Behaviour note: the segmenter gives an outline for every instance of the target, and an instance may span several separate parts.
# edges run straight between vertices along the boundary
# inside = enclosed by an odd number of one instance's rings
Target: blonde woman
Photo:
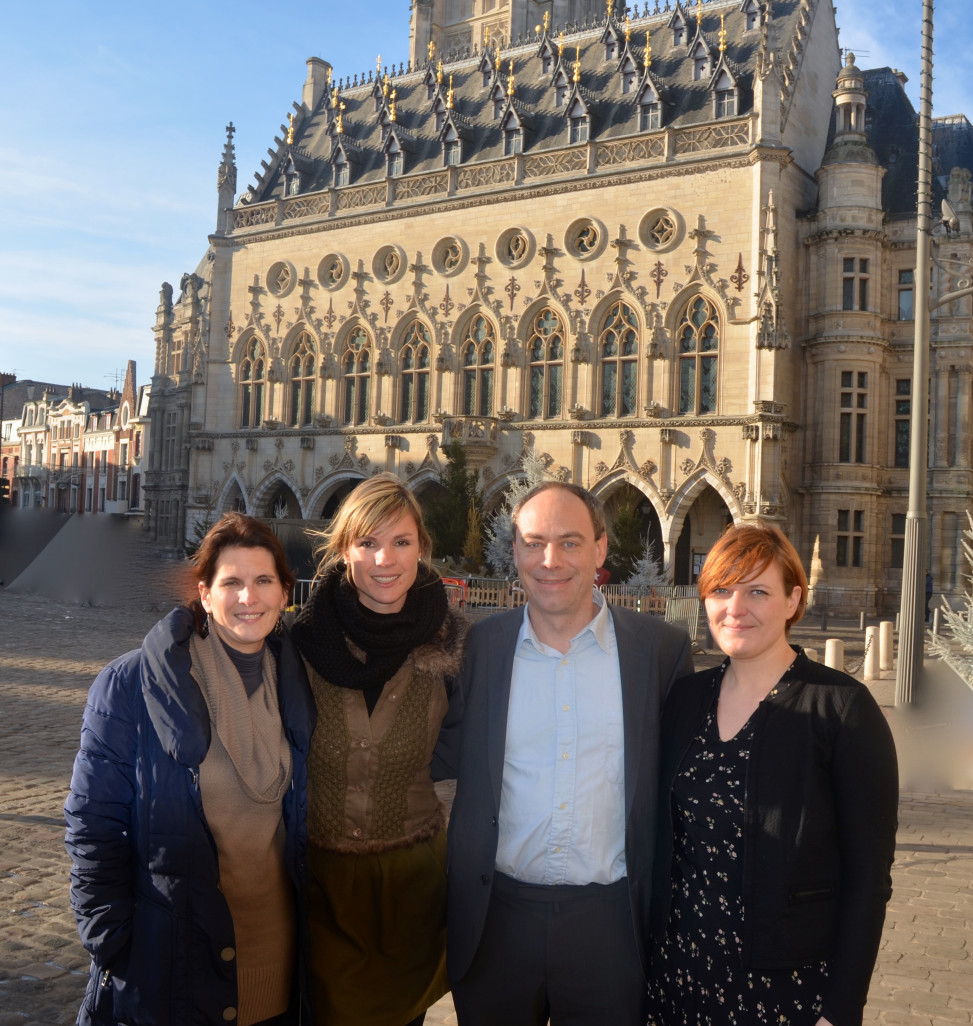
[[[450,610],[442,581],[428,564],[432,544],[412,492],[393,474],[380,474],[359,485],[345,500],[328,530],[323,532],[315,588],[295,622],[292,636],[305,660],[318,713],[308,761],[308,793],[310,964],[315,1021],[330,1026],[411,1026],[422,1022],[426,1009],[445,993],[445,811],[433,788],[429,765],[449,702],[451,679],[459,670],[466,627],[464,621]]]

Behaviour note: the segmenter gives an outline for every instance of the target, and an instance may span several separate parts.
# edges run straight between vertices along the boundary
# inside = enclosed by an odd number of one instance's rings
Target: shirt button
[[[570,706],[568,705],[564,705],[563,707],[563,711],[568,711],[570,710]]]
[[[365,749],[369,748],[370,744],[369,740],[366,738],[362,738],[359,743],[360,748]]]
[[[229,946],[222,949],[220,953],[221,960],[228,962],[231,961],[235,958],[235,949]]]
[[[355,828],[352,832],[352,836],[356,838],[361,838],[362,834],[362,830],[359,828]]]
[[[232,1006],[228,1006],[223,1010],[222,1017],[224,1021],[231,1022],[237,1018],[237,1009]]]
[[[390,696],[390,701],[394,701],[397,699],[397,695],[393,694],[391,695]]]
[[[559,808],[563,810],[566,809],[566,803],[561,803]]]
[[[554,851],[556,852],[554,853],[559,853],[562,851],[561,847],[555,847]]]
[[[565,760],[568,759],[569,757],[568,753],[563,753],[561,758]]]

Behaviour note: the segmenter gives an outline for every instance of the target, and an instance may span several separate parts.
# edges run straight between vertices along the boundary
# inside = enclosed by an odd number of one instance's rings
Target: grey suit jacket
[[[494,616],[474,626],[468,638],[465,657],[432,763],[435,779],[457,778],[457,788],[448,829],[447,961],[451,982],[461,979],[469,968],[483,932],[495,869],[507,716],[515,645],[524,613],[519,609]],[[658,786],[659,726],[663,701],[673,681],[692,672],[691,646],[686,633],[653,617],[610,606],[618,646],[623,704],[627,871],[635,938],[645,967]]]

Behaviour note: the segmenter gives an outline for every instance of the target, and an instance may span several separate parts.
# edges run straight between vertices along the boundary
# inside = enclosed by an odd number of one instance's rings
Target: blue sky
[[[0,369],[30,378],[108,388],[129,359],[136,359],[139,383],[150,380],[155,355],[152,329],[161,281],[177,284],[183,272],[195,270],[215,226],[217,172],[229,120],[235,124],[239,193],[250,183],[294,101],[300,100],[308,56],[319,56],[332,63],[339,78],[373,68],[380,52],[385,63],[408,57],[409,0],[330,0],[298,10],[244,0],[205,0],[195,5],[151,5],[117,0],[36,0],[7,6],[4,15],[5,42],[0,83]],[[921,0],[847,0],[837,6],[842,46],[855,50],[860,68],[894,66],[909,75],[907,93],[918,107]],[[969,0],[936,0],[934,114],[973,113],[973,79],[968,72]]]

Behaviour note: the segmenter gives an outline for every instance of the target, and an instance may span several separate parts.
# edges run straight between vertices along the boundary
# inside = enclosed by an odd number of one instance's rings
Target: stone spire
[[[218,210],[216,228],[216,235],[224,234],[226,229],[228,212],[233,206],[237,180],[237,172],[233,142],[233,137],[235,130],[232,122],[226,126],[227,136],[221,163],[218,170],[217,182],[218,192]]]

